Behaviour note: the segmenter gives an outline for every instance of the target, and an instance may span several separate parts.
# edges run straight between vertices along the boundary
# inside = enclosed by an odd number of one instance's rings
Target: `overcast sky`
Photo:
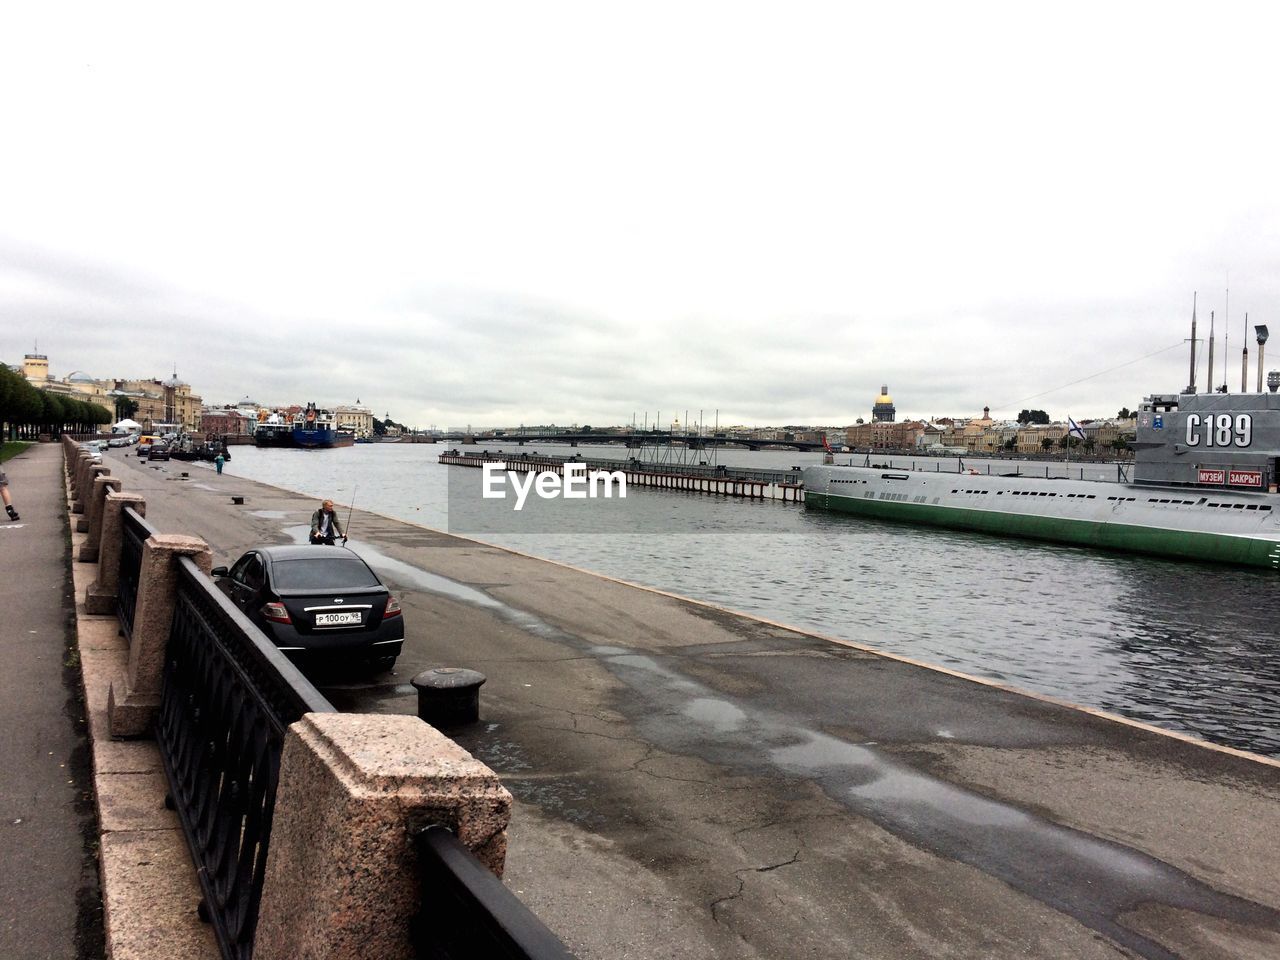
[[[1280,130],[1274,50],[1280,11],[1274,4],[1079,3],[593,3],[341,4],[18,4],[7,9],[0,46],[0,359],[14,364],[38,342],[55,375],[167,377],[175,370],[208,401],[364,403],[409,425],[596,424],[719,409],[720,423],[848,423],[865,416],[886,382],[901,418],[1046,410],[1055,418],[1109,416],[1148,393],[1184,388],[1193,291],[1204,336],[1216,310],[1220,382],[1229,285],[1231,387],[1238,390],[1244,319],[1280,326]]]

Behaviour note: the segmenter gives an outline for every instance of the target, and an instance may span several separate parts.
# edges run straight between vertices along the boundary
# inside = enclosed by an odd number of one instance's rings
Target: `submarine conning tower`
[[[1267,379],[1270,392],[1248,393],[1192,393],[1151,395],[1143,400],[1138,412],[1136,440],[1131,444],[1135,452],[1134,483],[1241,492],[1275,492],[1280,474],[1280,392],[1280,373],[1272,372]]]

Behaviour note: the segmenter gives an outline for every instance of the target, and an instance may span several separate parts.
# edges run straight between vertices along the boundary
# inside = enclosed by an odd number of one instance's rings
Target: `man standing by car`
[[[310,531],[310,543],[320,545],[333,545],[336,537],[341,537],[345,545],[347,539],[342,530],[334,510],[334,502],[330,499],[326,499],[312,517]]]

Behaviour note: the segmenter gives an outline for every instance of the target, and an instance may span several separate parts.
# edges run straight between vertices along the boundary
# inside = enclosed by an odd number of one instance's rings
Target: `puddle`
[[[720,733],[725,733],[739,730],[746,724],[747,714],[736,706],[726,701],[709,698],[695,698],[684,709],[685,715],[695,722],[702,724]]]
[[[283,519],[288,515],[285,511],[271,510],[256,510],[249,511],[250,515],[261,518],[274,520]]]
[[[503,620],[531,634],[547,639],[575,643],[580,639],[531,614],[497,600],[484,591],[420,569],[408,563],[387,556],[368,544],[352,542],[348,545],[371,565],[376,571],[401,584],[451,598],[492,612]],[[307,543],[310,526],[289,526],[283,531],[297,543]]]

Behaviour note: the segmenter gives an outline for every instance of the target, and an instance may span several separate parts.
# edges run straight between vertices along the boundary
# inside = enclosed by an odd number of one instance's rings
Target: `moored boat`
[[[286,417],[277,412],[261,415],[254,429],[254,444],[260,447],[290,447],[294,446],[293,435],[293,425]]]
[[[293,445],[305,448],[330,448],[340,446],[347,446],[354,443],[354,435],[346,431],[339,431],[336,426],[335,414],[331,411],[319,408],[313,403],[308,403],[305,409],[297,414],[293,419],[291,434]]]
[[[1271,393],[1184,393],[1147,396],[1139,410],[1132,478],[1126,482],[913,472],[887,468],[823,465],[803,469],[806,507],[858,515],[1163,556],[1280,569],[1280,497],[1277,493],[1280,457],[1280,376],[1270,375]]]

